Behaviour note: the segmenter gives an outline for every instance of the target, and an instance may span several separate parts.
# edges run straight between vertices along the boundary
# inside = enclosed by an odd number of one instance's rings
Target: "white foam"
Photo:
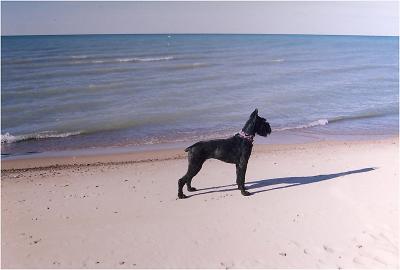
[[[2,145],[4,143],[12,143],[18,141],[18,136],[14,136],[10,134],[8,132],[4,134],[1,134],[1,141]]]
[[[284,59],[272,59],[274,60],[270,60],[270,62],[284,62]]]
[[[304,125],[301,125],[293,127],[287,127],[275,129],[273,130],[278,131],[290,130],[297,129],[303,129],[312,127],[317,126],[323,126],[328,124],[330,122],[326,119],[321,119],[314,121]]]
[[[46,131],[35,134],[31,134],[19,135],[14,136],[9,133],[1,134],[1,143],[12,143],[25,140],[34,139],[58,138],[62,138],[77,135],[82,133],[80,132],[75,132],[57,133],[49,131]]]
[[[193,63],[192,66],[195,67],[200,67],[207,66],[207,64],[205,63]]]
[[[311,127],[321,125],[321,126],[326,125],[330,122],[326,119],[320,119],[316,121],[314,121],[312,122],[307,125],[306,127]]]
[[[161,57],[145,58],[134,58],[138,61],[146,62],[149,61],[160,61],[167,60],[171,60],[174,58],[171,56],[167,56],[165,57]]]
[[[74,56],[71,56],[71,58],[76,59],[84,59],[88,57],[89,56],[83,55],[78,55]]]
[[[118,58],[117,61],[120,62],[146,62],[157,61],[170,60],[174,58],[171,56],[166,56],[164,57],[158,57],[140,58]]]
[[[121,58],[116,60],[119,62],[129,62],[136,61],[136,58]]]
[[[59,133],[45,132],[37,134],[33,138],[37,139],[54,138],[62,138],[77,135],[82,133],[78,131],[79,132],[73,132]]]

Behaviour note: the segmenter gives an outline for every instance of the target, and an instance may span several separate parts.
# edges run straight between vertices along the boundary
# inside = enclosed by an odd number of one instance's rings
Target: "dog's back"
[[[201,141],[194,144],[184,150],[189,153],[189,159],[193,159],[203,160],[207,159],[212,158],[218,159],[230,163],[236,163],[239,157],[241,148],[237,146],[243,142],[236,136],[225,139],[218,139],[206,141]]]
[[[234,137],[231,137],[227,139],[216,139],[205,141],[200,141],[188,147],[183,151],[188,152],[195,149],[201,149],[214,150],[218,147],[223,147],[227,145],[228,144],[232,144],[232,139],[233,141]]]

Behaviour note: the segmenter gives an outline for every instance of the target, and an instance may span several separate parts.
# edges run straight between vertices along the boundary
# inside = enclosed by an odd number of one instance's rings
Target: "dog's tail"
[[[190,150],[193,146],[193,145],[188,147],[183,151],[187,152],[190,151]]]
[[[194,147],[197,146],[200,142],[198,142],[188,147],[183,151],[188,152]]]

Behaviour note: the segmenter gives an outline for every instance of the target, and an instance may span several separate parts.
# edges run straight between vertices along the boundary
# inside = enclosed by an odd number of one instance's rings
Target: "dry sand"
[[[208,160],[192,183],[200,190],[185,200],[177,200],[177,181],[185,172],[187,164],[183,150],[89,157],[38,159],[2,162],[2,254],[1,267],[6,268],[327,268],[399,268],[399,227],[398,138],[377,141],[345,142],[325,142],[291,145],[256,145],[249,163],[246,180],[248,188],[254,195],[243,198],[233,184],[235,180],[235,166],[215,160]],[[9,170],[26,167],[34,169]],[[33,167],[52,165],[46,168]]]

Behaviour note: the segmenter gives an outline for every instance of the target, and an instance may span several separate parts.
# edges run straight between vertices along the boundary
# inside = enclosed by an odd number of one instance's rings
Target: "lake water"
[[[1,136],[3,157],[38,152],[115,147],[138,147],[180,143],[184,145],[200,139],[227,137],[240,130],[254,108],[270,122],[273,132],[270,138],[257,140],[262,143],[284,143],[293,141],[384,136],[398,134],[399,116],[399,73],[398,37],[275,35],[79,35],[75,36],[36,36],[2,37]]]

